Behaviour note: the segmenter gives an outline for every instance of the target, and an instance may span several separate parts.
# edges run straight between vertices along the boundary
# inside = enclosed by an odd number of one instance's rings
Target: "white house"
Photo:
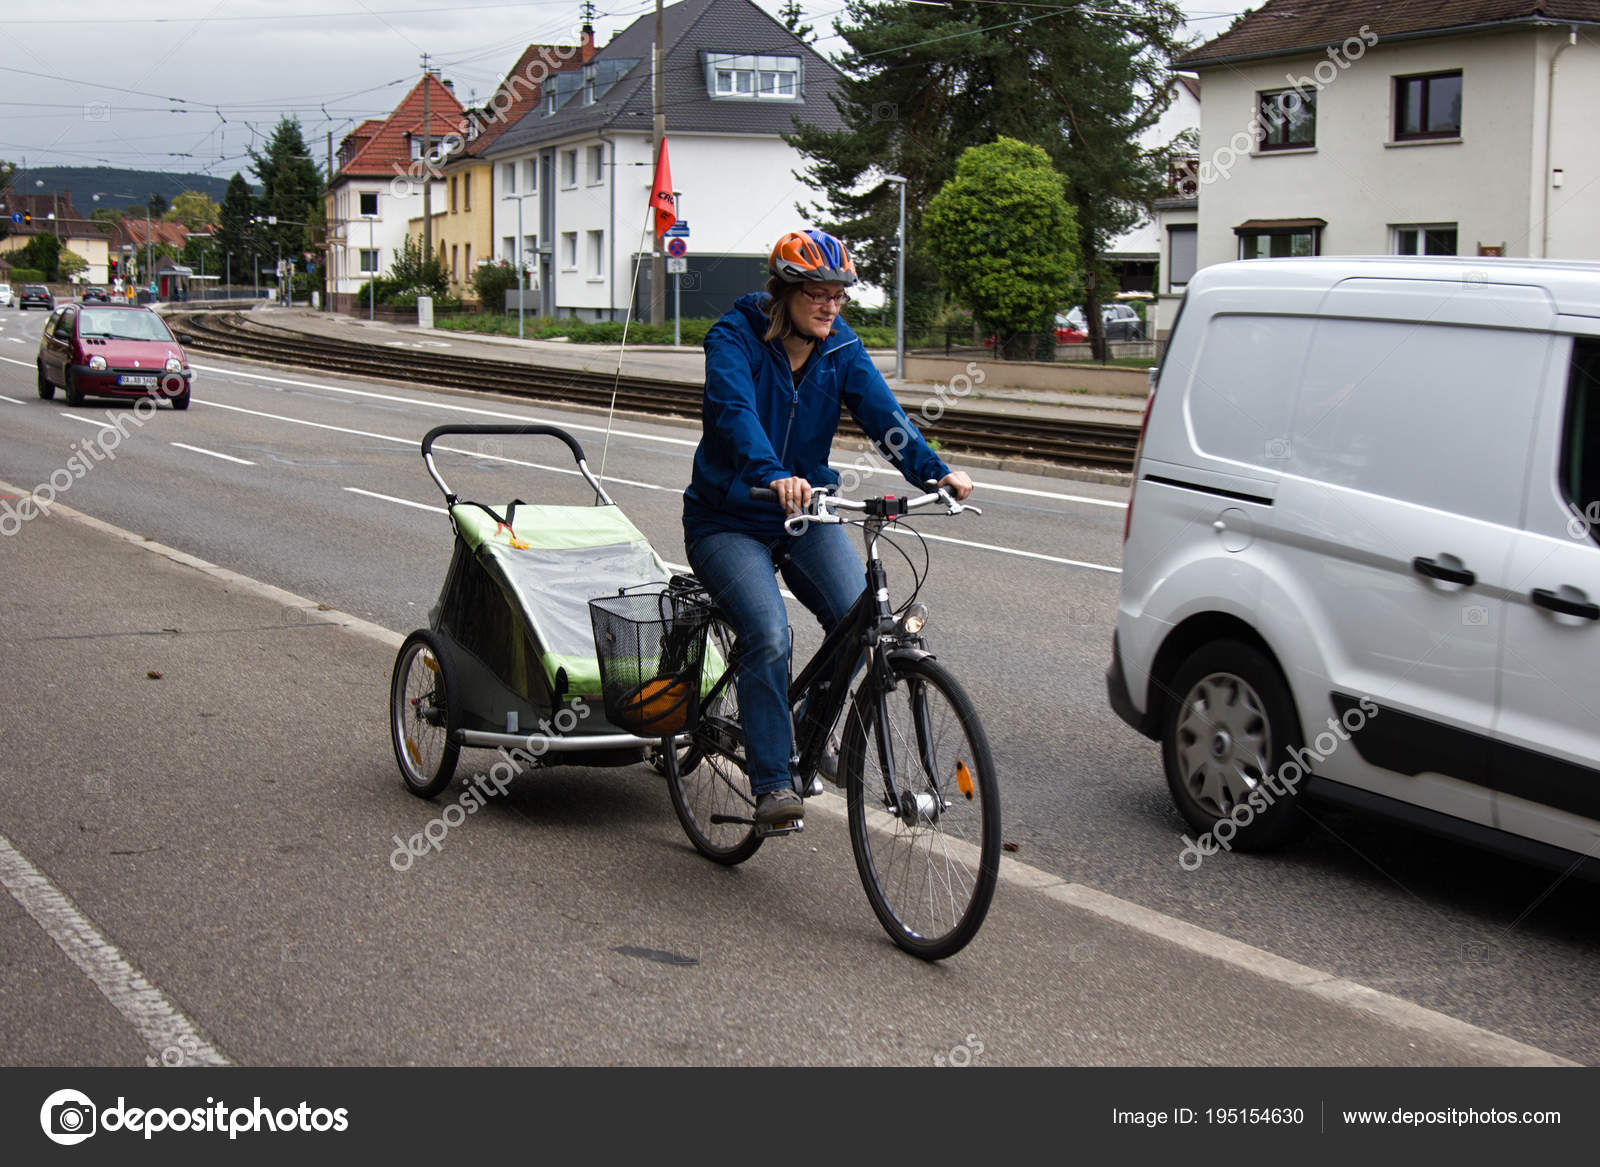
[[[1162,233],[1153,215],[1112,241],[1105,249],[1105,257],[1113,265],[1121,291],[1154,291],[1161,251]],[[1169,148],[1182,134],[1200,129],[1200,83],[1196,77],[1178,73],[1170,79],[1171,101],[1158,120],[1140,135],[1139,143],[1145,150],[1163,150]]]
[[[440,172],[423,164],[425,109],[434,153],[440,153],[437,143],[459,133],[464,111],[448,84],[427,73],[385,120],[367,120],[341,142],[337,167],[324,198],[328,238],[328,285],[331,309],[344,312],[354,309],[357,291],[373,277],[388,270],[406,238],[409,220],[422,214],[424,181],[432,181],[431,206],[435,214],[445,209],[444,182],[428,178]]]
[[[1363,0],[1335,5],[1269,0],[1227,32],[1178,59],[1176,67],[1198,71],[1205,91],[1200,145],[1191,192],[1198,198],[1162,204],[1163,255],[1158,327],[1170,328],[1184,285],[1194,269],[1237,258],[1322,254],[1433,254],[1600,259],[1600,152],[1589,120],[1600,102],[1600,0],[1446,0],[1421,6]]]
[[[800,225],[796,206],[817,193],[794,177],[804,159],[779,136],[792,129],[792,118],[837,129],[842,123],[830,99],[840,80],[835,68],[750,0],[682,0],[664,10],[664,73],[668,154],[682,218],[689,224],[688,269],[682,288],[684,316],[721,315],[738,294],[760,288],[770,247],[779,235]],[[648,305],[649,263],[635,264],[654,242],[646,223],[652,180],[653,103],[651,65],[655,15],[649,13],[624,30],[580,68],[548,78],[540,106],[509,127],[482,155],[494,168],[494,235],[497,258],[516,261],[520,206],[522,253],[531,262],[541,313],[596,320],[623,319],[630,303]]]

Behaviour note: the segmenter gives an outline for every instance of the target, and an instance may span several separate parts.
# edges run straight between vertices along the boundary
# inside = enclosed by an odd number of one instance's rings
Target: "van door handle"
[[[1430,558],[1422,557],[1415,557],[1412,562],[1413,569],[1420,574],[1435,579],[1467,586],[1473,585],[1476,581],[1475,573],[1466,569],[1455,569],[1443,565]]]
[[[1600,620],[1600,605],[1591,602],[1570,600],[1548,589],[1536,588],[1531,593],[1533,604],[1552,611],[1591,620]]]

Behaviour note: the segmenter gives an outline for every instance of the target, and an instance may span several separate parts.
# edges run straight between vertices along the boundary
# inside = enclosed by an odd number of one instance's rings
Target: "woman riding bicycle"
[[[843,405],[912,486],[936,481],[961,500],[973,489],[970,477],[943,464],[901,408],[863,346],[839,315],[857,278],[853,262],[840,241],[819,229],[785,234],[771,252],[766,292],[746,294],[707,334],[702,437],[695,455],[683,513],[687,557],[693,571],[733,626],[742,654],[737,690],[757,823],[772,827],[801,818],[801,802],[788,769],[794,740],[788,700],[789,651],[788,618],[774,570],[828,631],[848,613],[863,590],[864,566],[841,526],[810,524],[797,536],[784,531],[783,520],[808,505],[813,486],[836,486],[839,475],[827,464]],[[752,501],[752,487],[767,487],[778,493],[779,503]]]

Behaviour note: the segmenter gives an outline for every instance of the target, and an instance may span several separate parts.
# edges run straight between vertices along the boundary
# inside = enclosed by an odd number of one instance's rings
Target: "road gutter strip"
[[[1456,1044],[1489,1065],[1574,1067],[1580,1063],[1352,981],[1294,961],[1009,858],[1001,858],[1000,881],[1020,890],[1037,892],[1053,900],[1330,1003],[1370,1014],[1387,1023]],[[50,512],[150,551],[173,562],[188,566],[243,592],[304,613],[307,620],[333,624],[398,651],[404,637],[388,629],[174,549],[55,502]],[[18,899],[142,1034],[144,1005],[131,1014],[13,887],[13,868],[19,863],[70,909],[70,903],[0,835],[0,876]],[[847,818],[846,800],[830,792],[808,800],[808,811]],[[111,979],[112,986],[140,986],[159,997],[159,993],[124,962],[128,974]],[[88,922],[77,916],[94,941],[120,957]],[[21,490],[0,479],[0,492]],[[148,1005],[152,1018],[161,1019],[160,1009]],[[173,1011],[177,1022],[189,1023]]]

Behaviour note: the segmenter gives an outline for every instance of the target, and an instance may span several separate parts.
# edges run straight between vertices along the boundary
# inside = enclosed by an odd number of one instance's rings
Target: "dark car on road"
[[[51,309],[55,306],[53,297],[48,288],[40,284],[25,284],[18,301],[19,310],[25,310],[31,306]]]
[[[110,303],[110,298],[106,289],[102,287],[92,286],[84,289],[81,296],[81,302],[86,303],[96,302],[101,303]]]
[[[182,345],[158,314],[143,306],[67,304],[58,309],[45,325],[37,358],[38,391],[41,398],[51,400],[58,385],[64,390],[68,405],[79,406],[87,396],[165,398],[179,411],[189,406],[191,373]]]

